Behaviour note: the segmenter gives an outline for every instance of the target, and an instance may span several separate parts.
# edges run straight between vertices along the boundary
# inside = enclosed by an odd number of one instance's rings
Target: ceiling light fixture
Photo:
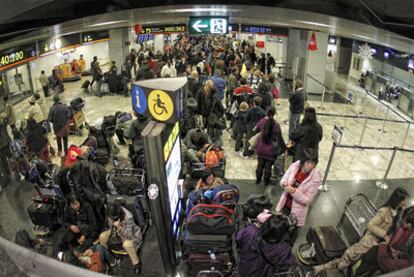
[[[121,23],[128,22],[128,20],[118,20],[116,21],[110,21],[99,23],[93,24],[86,27],[96,27],[109,25]]]
[[[308,24],[316,26],[324,27],[335,28],[335,26],[321,23],[309,21],[297,20],[295,21],[297,22],[307,24]]]

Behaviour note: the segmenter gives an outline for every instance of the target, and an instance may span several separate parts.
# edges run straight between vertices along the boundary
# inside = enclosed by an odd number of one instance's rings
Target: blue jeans
[[[109,265],[113,265],[115,263],[115,259],[114,257],[107,248],[102,245],[98,244],[96,244],[90,248],[92,251],[100,253],[101,258],[103,262]]]

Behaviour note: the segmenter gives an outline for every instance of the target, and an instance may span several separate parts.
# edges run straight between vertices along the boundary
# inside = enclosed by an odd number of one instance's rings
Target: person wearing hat
[[[308,107],[305,111],[304,117],[299,127],[294,130],[290,135],[291,144],[294,145],[294,154],[293,161],[302,160],[304,157],[304,151],[307,149],[313,150],[318,156],[319,144],[323,137],[323,129],[321,125],[317,121],[316,112],[313,107]]]
[[[283,176],[280,182],[280,185],[284,190],[280,198],[276,207],[276,212],[284,214],[288,216],[293,215],[297,220],[297,226],[301,227],[305,225],[309,207],[318,191],[319,186],[321,182],[321,174],[316,167],[318,161],[317,154],[311,150],[306,150],[302,159],[291,164],[290,166]],[[297,236],[297,232],[296,231],[296,236],[292,237],[290,243],[292,246]]]
[[[53,130],[55,134],[58,148],[58,155],[61,156],[62,154],[62,149],[66,154],[68,147],[69,124],[69,120],[71,116],[71,113],[68,107],[60,101],[59,95],[55,95],[53,99],[54,103],[50,110],[49,109],[49,114],[48,119],[53,125]],[[63,142],[63,150],[62,147],[62,140]]]
[[[46,120],[45,116],[40,105],[36,103],[36,97],[34,96],[32,96],[29,101],[30,106],[27,114],[26,117],[27,120],[32,119],[37,123],[41,123]]]
[[[123,207],[118,203],[111,203],[108,208],[107,225],[108,229],[100,234],[99,239],[100,244],[107,248],[108,240],[113,236],[117,236],[121,239],[123,247],[128,254],[135,269],[135,274],[138,275],[141,273],[142,267],[142,263],[137,254],[137,246],[142,239],[142,236],[140,228],[134,221],[132,213]]]

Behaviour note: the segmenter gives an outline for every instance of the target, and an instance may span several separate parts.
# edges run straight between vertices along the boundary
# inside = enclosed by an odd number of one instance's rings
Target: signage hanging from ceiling
[[[81,44],[80,35],[79,33],[75,34],[70,35],[53,37],[39,42],[39,49],[40,55],[42,55],[56,52],[65,50],[67,48],[72,48],[80,45]]]
[[[183,33],[187,31],[187,26],[184,24],[172,24],[168,25],[147,26],[136,25],[135,30],[136,34],[166,34]],[[137,27],[140,26],[140,28]]]
[[[190,35],[191,34],[227,34],[229,30],[228,25],[229,25],[228,21],[228,17],[190,17],[188,27]]]
[[[109,39],[109,31],[97,31],[95,32],[85,32],[81,34],[82,38],[82,42],[83,44],[87,43],[96,42],[107,40]]]
[[[241,27],[241,31],[242,33],[261,34],[271,35],[288,36],[288,30],[287,28],[283,28],[270,26],[247,25],[242,24]]]
[[[36,51],[36,45],[34,44],[30,44],[28,45],[16,47],[1,51],[0,54],[0,71],[6,70],[6,69],[25,62],[32,60],[37,58]]]

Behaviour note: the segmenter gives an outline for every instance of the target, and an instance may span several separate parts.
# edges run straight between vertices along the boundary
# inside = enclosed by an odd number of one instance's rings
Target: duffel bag
[[[234,233],[235,227],[234,210],[233,210],[222,205],[208,204],[199,204],[192,208],[189,215],[187,223],[189,232],[193,234],[220,235],[230,235]]]
[[[239,200],[239,192],[238,188],[234,185],[230,184],[222,184],[224,185],[217,186],[212,190],[211,199],[211,203],[220,205],[233,206],[237,204]]]
[[[314,243],[316,252],[316,257],[315,257],[319,264],[325,263],[334,259],[341,257],[347,248],[347,247],[335,226],[331,225],[332,226],[321,226],[313,228],[310,228],[307,234],[307,240],[310,244]]]

